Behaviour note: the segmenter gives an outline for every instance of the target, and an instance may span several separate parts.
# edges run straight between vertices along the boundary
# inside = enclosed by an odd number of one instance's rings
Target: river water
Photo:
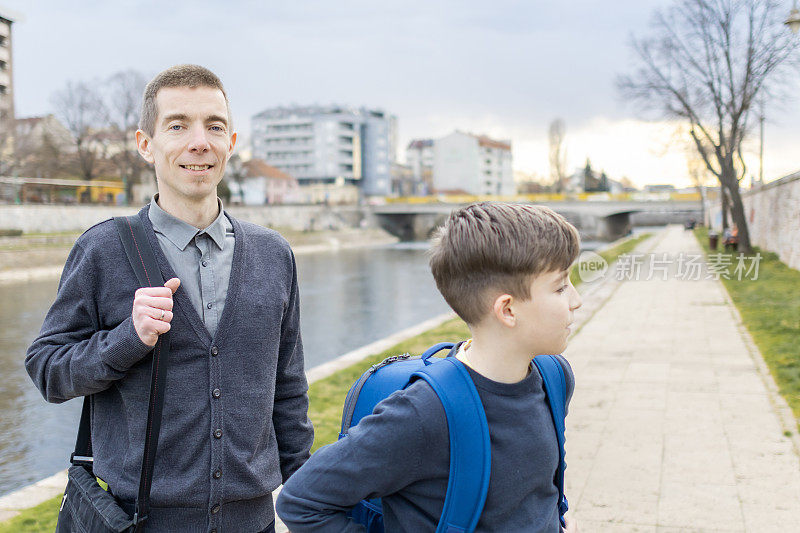
[[[425,243],[401,243],[387,246],[301,254],[296,257],[301,298],[301,323],[307,368],[326,362],[342,354],[447,311],[448,307],[437,291],[427,265]],[[48,280],[0,286],[0,428],[0,496],[66,468],[74,443],[82,401],[77,399],[58,405],[45,403],[24,369],[24,358],[27,347],[37,334],[45,315],[55,296],[57,280]]]

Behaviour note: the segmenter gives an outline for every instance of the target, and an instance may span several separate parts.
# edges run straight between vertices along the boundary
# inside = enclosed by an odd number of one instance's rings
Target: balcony
[[[7,71],[0,71],[0,85],[2,85],[8,87],[10,86],[10,77]]]
[[[6,47],[0,46],[0,60],[8,62],[10,62],[10,52],[8,48]]]

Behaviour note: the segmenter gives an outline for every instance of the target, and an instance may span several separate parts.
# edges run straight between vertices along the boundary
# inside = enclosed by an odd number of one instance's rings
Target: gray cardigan
[[[271,492],[292,475],[308,457],[314,433],[307,416],[308,400],[299,323],[299,301],[294,257],[287,242],[272,230],[230,218],[235,232],[235,249],[226,304],[215,336],[211,336],[182,290],[176,292],[164,410],[151,493],[152,510],[146,529],[170,531],[260,531],[274,519]],[[47,315],[39,335],[27,352],[26,370],[47,401],[58,403],[80,396],[92,395],[92,438],[95,474],[107,482],[114,495],[125,502],[135,501],[143,449],[150,376],[150,348],[141,342],[132,326],[131,311],[137,281],[125,255],[112,220],[91,227],[76,242],[66,262],[55,301]],[[139,212],[165,279],[175,276],[157,242],[145,207]]]

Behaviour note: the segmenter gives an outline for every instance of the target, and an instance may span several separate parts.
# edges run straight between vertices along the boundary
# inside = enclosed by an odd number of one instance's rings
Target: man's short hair
[[[530,299],[530,284],[535,276],[548,272],[569,269],[580,253],[580,238],[578,232],[564,217],[544,206],[483,202],[463,207],[452,212],[443,227],[438,230],[430,254],[430,266],[438,288],[449,305],[467,324],[478,324],[491,309],[491,293],[498,290],[524,300]]]
[[[221,80],[212,72],[203,66],[188,64],[183,64],[170,67],[156,75],[147,85],[144,92],[139,123],[139,128],[151,137],[154,135],[158,113],[156,97],[160,89],[165,88],[187,87],[191,88],[204,87],[219,89],[222,93],[225,99],[228,117],[228,130],[232,131],[233,127],[229,101]]]

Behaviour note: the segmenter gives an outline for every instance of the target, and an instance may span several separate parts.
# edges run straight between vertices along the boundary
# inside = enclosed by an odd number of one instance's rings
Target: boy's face
[[[574,318],[574,311],[581,306],[581,298],[569,279],[569,270],[553,271],[538,275],[533,279],[530,289],[531,298],[527,300],[515,299],[512,305],[518,330],[518,339],[522,348],[533,356],[544,354],[559,354],[567,347],[567,341]]]

